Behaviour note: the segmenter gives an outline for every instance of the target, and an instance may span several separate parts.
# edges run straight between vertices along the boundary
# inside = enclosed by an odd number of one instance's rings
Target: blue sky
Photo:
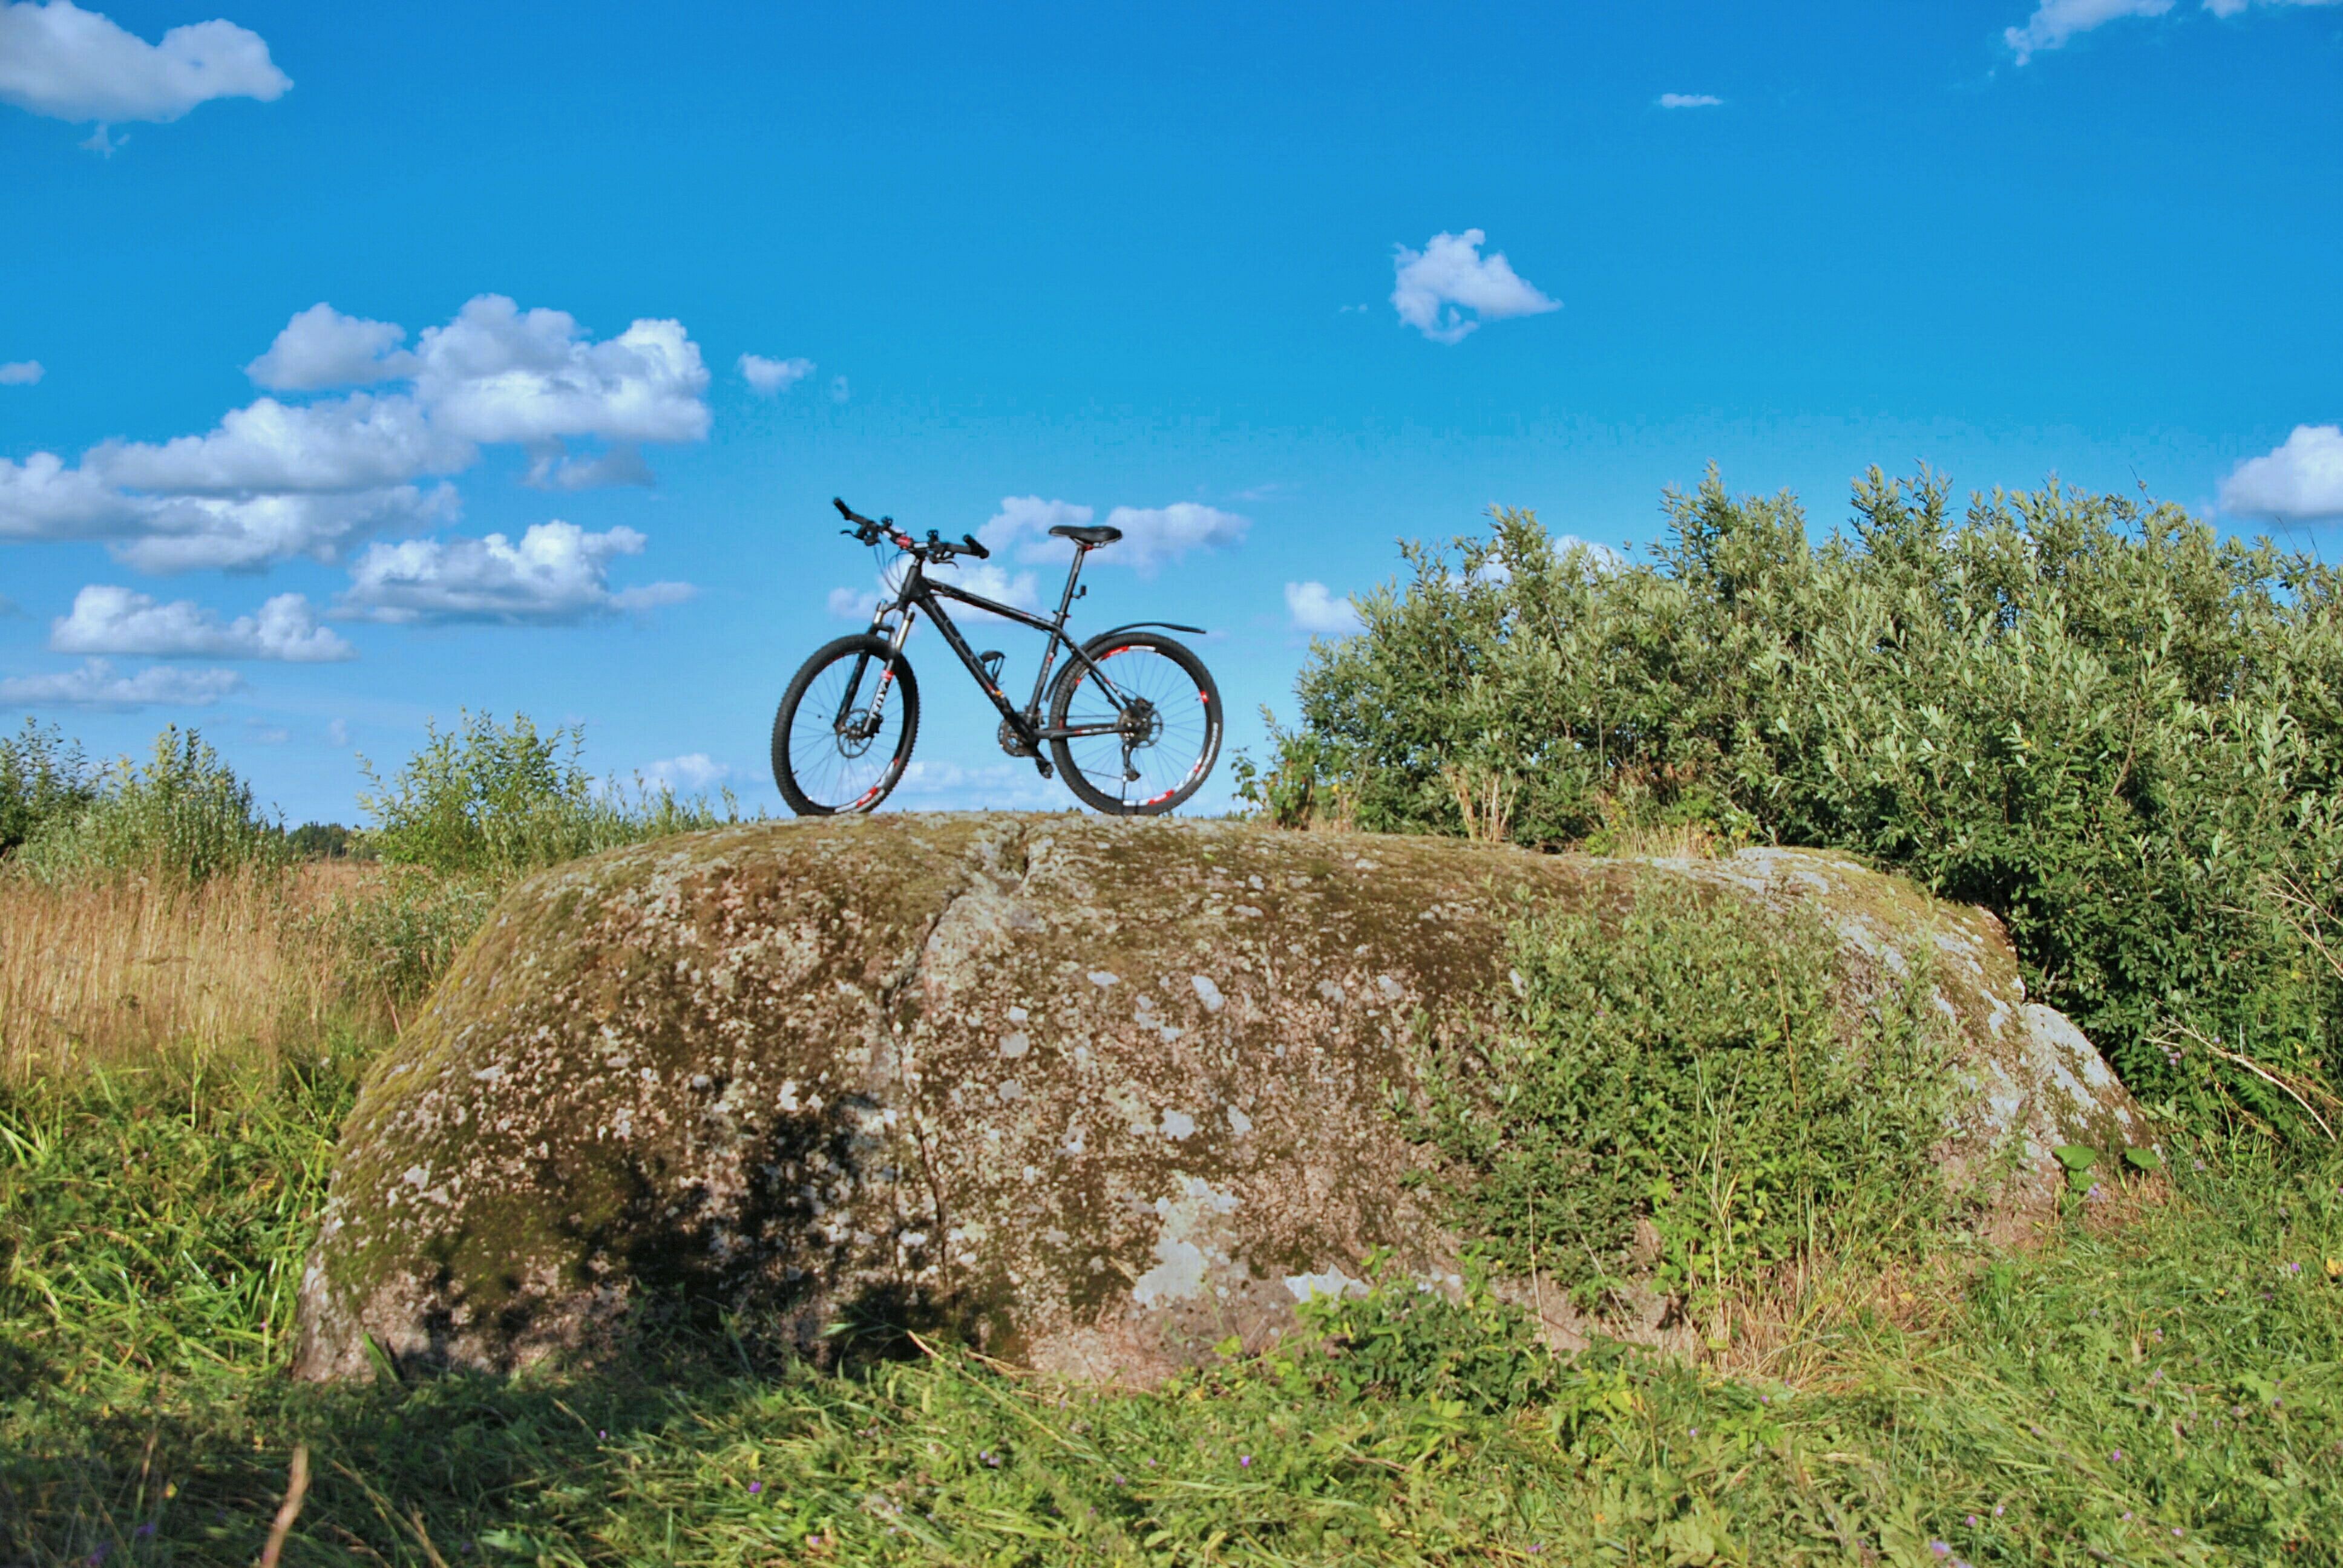
[[[1397,568],[1396,539],[1470,532],[1491,502],[1534,508],[1553,528],[1626,548],[1655,537],[1660,493],[1716,461],[1735,490],[1797,490],[1824,531],[1863,467],[1935,464],[1962,489],[2066,480],[2154,494],[2332,557],[2343,467],[2343,5],[2222,0],[1964,0],[1931,5],[936,6],[116,4],[0,4],[0,724],[52,719],[103,754],[140,749],[164,722],[196,723],[292,817],[352,818],[359,753],[393,764],[461,707],[585,724],[591,766],[727,782],[751,806],[778,807],[762,757],[780,686],[872,574],[827,508],[833,493],[918,527],[1012,536],[1068,507],[1125,514],[1134,539],[1097,558],[1080,626],[1151,617],[1203,623],[1238,745],[1288,696],[1308,635]],[[939,638],[914,638],[929,713],[903,807],[1064,805],[1070,799],[1007,758]],[[987,637],[1031,671],[1031,637]]]

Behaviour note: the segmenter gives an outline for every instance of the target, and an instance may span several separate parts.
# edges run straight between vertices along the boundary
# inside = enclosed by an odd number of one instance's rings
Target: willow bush
[[[10,853],[11,862],[49,880],[146,874],[193,885],[241,870],[275,869],[287,859],[285,832],[257,805],[251,789],[196,731],[172,726],[158,735],[144,765],[125,758],[101,771],[78,770],[78,749],[59,745],[51,731],[45,751],[24,745],[19,753],[34,760],[24,771],[33,787],[18,793],[25,806],[25,837]],[[29,724],[21,740],[31,742],[38,733]]]
[[[737,804],[727,790],[719,804],[637,781],[631,793],[615,781],[598,783],[581,765],[582,732],[571,727],[542,731],[524,714],[504,726],[491,715],[465,712],[452,730],[428,725],[425,745],[387,782],[361,759],[373,793],[359,797],[360,807],[374,819],[360,842],[386,861],[454,875],[507,879],[602,849],[739,820]]]
[[[2343,1131],[2332,1086],[2343,1073],[2343,973],[2335,960],[2343,867],[2343,629],[2335,570],[2268,544],[2225,538],[2177,507],[2064,487],[1975,497],[1960,516],[1938,477],[1891,481],[1875,469],[1854,487],[1852,524],[1816,545],[1795,497],[1733,497],[1713,470],[1696,491],[1666,494],[1667,534],[1643,563],[1556,542],[1528,512],[1498,509],[1487,535],[1405,548],[1409,578],[1362,598],[1360,633],[1316,645],[1297,683],[1301,719],[1243,782],[1248,798],[1290,824],[1330,818],[1368,829],[1502,839],[1534,848],[1609,847],[1652,826],[1685,825],[1725,840],[1839,848],[1997,913],[2011,929],[2031,992],[2075,1017],[2142,1099],[2202,1122],[2227,1118],[2287,1139]]]

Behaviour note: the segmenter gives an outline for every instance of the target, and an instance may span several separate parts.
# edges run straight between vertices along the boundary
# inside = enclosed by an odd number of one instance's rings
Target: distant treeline
[[[1668,535],[1644,563],[1555,542],[1530,514],[1500,509],[1487,536],[1406,548],[1410,579],[1362,598],[1360,634],[1317,644],[1298,682],[1299,724],[1273,731],[1266,765],[1240,765],[1243,794],[1279,820],[1496,839],[1538,848],[1630,848],[1667,839],[1837,847],[1997,913],[2013,932],[2032,992],[2077,1019],[2144,1101],[2290,1137],[2343,1130],[2333,1086],[2343,1075],[2343,627],[2337,572],[2302,555],[2224,538],[2177,507],[2064,488],[1976,497],[1959,516],[1937,477],[1890,482],[1875,469],[1854,487],[1852,528],[1815,546],[1795,498],[1734,498],[1713,471],[1694,492],[1667,494]]]

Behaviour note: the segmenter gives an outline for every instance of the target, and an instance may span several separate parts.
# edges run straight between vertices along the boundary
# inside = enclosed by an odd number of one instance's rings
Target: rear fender
[[[1116,626],[1086,639],[1085,647],[1121,632],[1138,629],[1158,628],[1200,636],[1210,635],[1206,628],[1177,623],[1160,621],[1141,621]]]

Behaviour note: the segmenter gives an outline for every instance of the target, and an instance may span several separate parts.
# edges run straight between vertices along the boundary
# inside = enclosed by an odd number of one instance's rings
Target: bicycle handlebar
[[[844,519],[855,526],[851,531],[862,543],[874,544],[883,535],[900,548],[929,559],[946,560],[961,554],[979,559],[990,558],[990,549],[968,533],[959,544],[947,544],[931,529],[924,545],[894,527],[890,517],[874,520],[853,511],[841,498],[833,498],[833,505]]]

